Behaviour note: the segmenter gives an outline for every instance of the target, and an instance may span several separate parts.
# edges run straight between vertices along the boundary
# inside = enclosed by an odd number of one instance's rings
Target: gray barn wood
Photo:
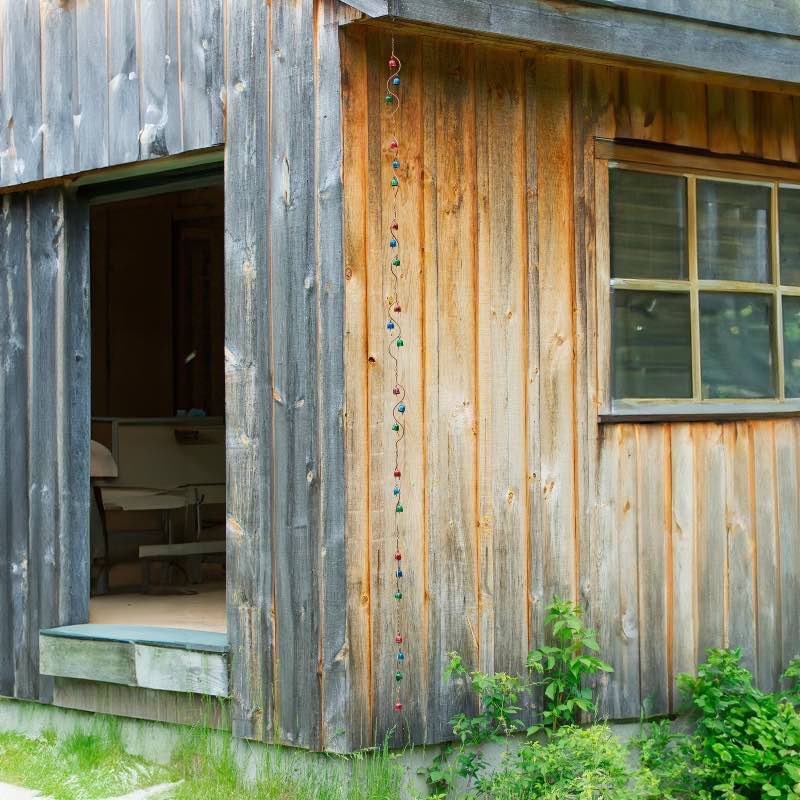
[[[694,667],[706,647],[740,643],[760,685],[769,689],[800,643],[798,572],[800,441],[795,407],[777,411],[788,418],[722,419],[719,405],[692,422],[652,409],[647,421],[601,406],[609,317],[597,299],[607,238],[607,170],[597,166],[617,140],[725,166],[763,165],[794,180],[800,159],[800,45],[795,4],[771,0],[768,15],[752,0],[699,5],[679,0],[131,0],[0,0],[0,601],[0,694],[178,723],[198,721],[201,705],[178,687],[229,698],[212,717],[236,736],[339,752],[379,744],[394,729],[393,745],[442,741],[455,714],[476,707],[468,687],[441,678],[449,650],[458,649],[471,667],[520,672],[528,649],[541,643],[545,605],[555,593],[581,600],[614,672],[595,685],[603,712],[620,719],[675,710],[677,673]],[[88,621],[89,403],[89,214],[84,185],[197,165],[225,145],[225,381],[226,387],[228,664],[146,646],[39,642],[41,628]],[[415,396],[408,432],[408,567],[405,613],[409,645],[402,717],[395,715],[391,537],[386,502],[393,457],[385,439],[390,381],[385,352],[386,149],[390,131],[382,102],[392,14],[397,20],[404,90],[401,216],[408,298],[407,378]],[[543,699],[535,692],[524,713],[535,719]],[[96,656],[96,681],[85,681],[89,651]]]

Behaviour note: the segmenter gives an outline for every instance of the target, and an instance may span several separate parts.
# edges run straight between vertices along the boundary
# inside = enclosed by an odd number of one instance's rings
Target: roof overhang
[[[429,26],[530,43],[555,49],[638,63],[787,84],[800,85],[800,29],[795,36],[780,31],[793,29],[795,5],[784,0],[773,0],[783,8],[783,14],[758,24],[765,12],[746,0],[720,0],[730,13],[698,13],[696,0],[689,4],[683,0],[354,0],[351,4],[372,18],[389,17],[401,23]]]

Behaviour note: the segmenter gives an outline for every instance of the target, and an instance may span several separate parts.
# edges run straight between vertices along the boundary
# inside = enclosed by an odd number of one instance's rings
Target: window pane
[[[775,396],[772,348],[772,299],[770,295],[719,293],[703,292],[700,296],[700,329],[702,392],[704,398],[738,398],[742,399],[771,397]]]
[[[785,397],[800,397],[800,297],[794,297],[784,296],[783,301],[784,366],[785,374]]]
[[[682,177],[611,168],[610,176],[611,274],[615,277],[682,279],[687,278],[686,193],[686,179]]]
[[[613,290],[613,347],[614,397],[619,398],[688,398],[692,397],[690,306],[688,293],[675,293],[623,290]]]
[[[763,282],[771,282],[769,217],[770,187],[717,181],[697,180],[698,271],[700,279],[709,279]]]
[[[779,223],[781,283],[788,285],[800,286],[800,188],[780,188],[779,193]]]

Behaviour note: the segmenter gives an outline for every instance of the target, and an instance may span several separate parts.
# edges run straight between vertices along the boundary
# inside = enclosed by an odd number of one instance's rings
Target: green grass
[[[125,794],[135,789],[169,780],[169,772],[162,767],[144,762],[125,753],[120,744],[116,730],[111,723],[88,732],[78,731],[59,741],[53,733],[45,733],[41,738],[33,740],[11,733],[0,733],[0,781],[35,789],[58,800],[92,800]]]
[[[182,781],[174,793],[174,800],[362,800],[398,800],[403,770],[396,758],[384,749],[351,757],[319,756],[274,748],[263,751],[255,782],[244,782],[234,758],[230,736],[214,734],[203,728],[191,729],[175,752],[171,763],[167,767],[153,764],[125,753],[114,722],[98,717],[99,721],[91,731],[74,733],[61,741],[52,732],[34,740],[12,733],[0,733],[0,780],[38,790],[56,800],[96,800],[116,796],[159,783]]]

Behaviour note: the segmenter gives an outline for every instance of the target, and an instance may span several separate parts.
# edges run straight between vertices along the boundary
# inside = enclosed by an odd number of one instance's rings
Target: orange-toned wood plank
[[[526,449],[525,386],[526,359],[525,288],[527,265],[526,173],[522,62],[512,54],[488,51],[480,56],[476,68],[477,95],[478,235],[478,388],[480,543],[480,649],[482,669],[524,674],[528,639],[527,608],[520,601],[527,593]]]
[[[425,309],[428,290],[421,267],[424,230],[420,223],[424,200],[423,156],[426,136],[424,117],[425,69],[421,39],[397,36],[394,49],[404,65],[401,74],[400,107],[396,117],[380,102],[385,92],[376,84],[381,111],[373,130],[374,171],[380,175],[379,202],[372,207],[375,223],[369,274],[376,291],[371,292],[371,350],[376,360],[376,377],[372,399],[376,423],[371,432],[374,459],[371,483],[374,519],[380,522],[374,529],[373,570],[376,579],[372,601],[373,675],[375,706],[376,744],[394,727],[393,745],[424,739],[427,710],[427,605],[425,579],[426,528],[425,401]],[[389,351],[399,359],[399,384],[405,388],[406,413],[401,416],[402,434],[397,450],[401,479],[394,481],[395,433],[391,431],[395,364]],[[395,210],[390,189],[392,156],[388,145],[397,132],[400,187],[396,206],[399,248],[390,255],[389,240]],[[370,54],[370,73],[385,80],[387,55],[391,50],[391,38],[383,35]],[[403,348],[396,348],[386,327],[389,303],[399,302],[402,311],[393,313],[402,331]],[[395,548],[395,523],[400,533],[402,603],[394,600],[396,562],[391,558]],[[398,687],[394,673],[399,669],[404,676],[399,687],[404,709],[401,721],[392,707]],[[389,261],[393,254],[400,258],[399,295],[395,296]],[[405,660],[398,666],[394,638],[398,632],[404,637]],[[394,484],[401,488],[402,513],[395,512]]]
[[[679,674],[694,671],[697,664],[697,643],[698,609],[696,551],[698,534],[697,529],[697,500],[695,482],[695,451],[692,433],[692,425],[684,423],[670,425],[671,477],[671,598],[670,617],[671,625],[670,638],[672,711],[676,711],[680,705],[676,679]]]
[[[638,484],[637,511],[639,578],[639,607],[641,699],[647,714],[663,714],[669,712],[669,672],[668,609],[667,605],[669,550],[669,521],[671,517],[672,476],[669,459],[668,426],[657,424],[638,425],[637,436]]]
[[[477,267],[475,241],[476,210],[474,48],[440,41],[432,53],[425,44],[425,69],[432,95],[430,109],[426,104],[426,121],[433,117],[432,134],[425,139],[425,169],[434,181],[425,208],[435,215],[435,230],[426,231],[425,264],[425,351],[427,380],[425,394],[427,435],[428,503],[429,678],[428,736],[436,741],[450,733],[449,719],[472,703],[468,687],[444,680],[441,675],[450,651],[459,651],[469,666],[479,664],[477,529],[477,378],[475,317]]]
[[[706,85],[701,82],[686,80],[667,75],[664,79],[664,142],[675,145],[681,145],[706,149],[708,145],[708,138]]]
[[[772,691],[777,687],[782,668],[779,579],[779,558],[780,548],[778,518],[777,472],[780,468],[776,462],[775,424],[770,421],[751,423],[753,460],[756,539],[756,559],[757,655],[756,676],[759,687],[766,691]]]
[[[708,117],[708,145],[710,150],[718,153],[747,155],[754,156],[759,154],[760,150],[755,104],[755,92],[712,84],[707,87]]]
[[[724,430],[724,440],[727,488],[726,514],[728,556],[728,638],[730,646],[741,648],[743,665],[754,672],[756,665],[756,616],[754,514],[755,477],[751,449],[750,433],[747,423],[726,423]]]
[[[345,311],[345,452],[346,498],[348,677],[348,719],[350,744],[355,748],[371,746],[372,741],[371,637],[370,632],[370,523],[369,504],[370,470],[369,387],[367,286],[368,280],[367,223],[369,194],[368,117],[370,105],[367,89],[367,71],[365,29],[347,29],[342,39],[342,106],[344,135],[343,146]]]
[[[577,597],[577,573],[576,488],[574,470],[575,448],[575,419],[571,409],[575,401],[574,326],[573,309],[575,286],[574,272],[571,86],[569,64],[558,60],[543,57],[538,63],[536,79],[537,100],[536,156],[539,173],[538,208],[540,380],[540,408],[542,517],[544,549],[544,595],[546,604],[554,595]]]

